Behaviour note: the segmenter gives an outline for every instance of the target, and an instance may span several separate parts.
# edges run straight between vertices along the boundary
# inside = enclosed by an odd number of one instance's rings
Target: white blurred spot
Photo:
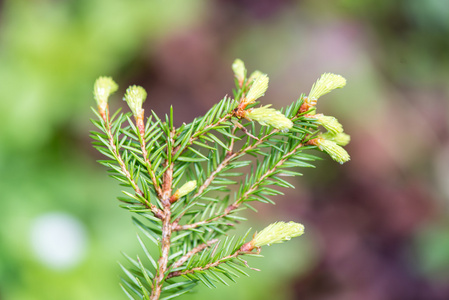
[[[436,173],[434,177],[438,186],[439,186],[440,190],[445,197],[449,200],[449,145],[447,144],[439,148],[440,151],[434,157],[434,169]]]
[[[87,241],[87,236],[86,231],[83,225],[79,220],[68,214],[64,213],[48,213],[36,218],[32,224],[31,233],[31,242],[32,248],[39,261],[51,269],[62,270],[71,268],[77,265],[84,257],[86,251]]]

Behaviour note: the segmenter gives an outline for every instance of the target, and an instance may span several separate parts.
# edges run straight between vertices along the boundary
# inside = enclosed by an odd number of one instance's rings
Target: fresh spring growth
[[[195,180],[192,181],[189,181],[187,182],[178,189],[173,195],[171,199],[172,202],[190,193],[197,188],[197,181]]]
[[[252,83],[255,79],[264,74],[261,71],[257,70],[253,72],[252,72],[249,78],[248,77],[248,82]]]
[[[257,121],[262,125],[267,126],[271,126],[283,132],[287,132],[288,130],[292,128],[293,124],[291,120],[286,117],[281,112],[269,107],[272,105],[268,105],[258,108],[248,109],[245,117],[252,122],[253,120]]]
[[[308,97],[303,98],[304,101],[298,113],[303,113],[308,111],[312,108],[316,106],[318,98],[330,92],[335,89],[344,87],[346,83],[346,79],[339,75],[334,74],[330,73],[324,73],[313,85],[310,92]],[[309,116],[315,113],[313,110],[309,112]]]
[[[335,135],[343,132],[343,127],[338,121],[335,117],[330,116],[326,116],[322,114],[317,114],[312,116],[314,117],[312,118],[316,118],[317,122],[325,128],[331,133]]]
[[[350,160],[350,157],[346,150],[337,144],[336,142],[319,137],[319,138],[314,139],[309,141],[308,144],[314,145],[316,146],[321,150],[325,152],[330,155],[333,160],[338,162],[342,164]]]
[[[350,137],[348,134],[342,132],[337,134],[333,134],[329,132],[327,132],[319,135],[321,138],[335,142],[337,145],[341,146],[345,146],[349,143],[351,138]]]
[[[265,74],[260,74],[254,81],[251,87],[246,96],[242,101],[243,106],[245,107],[249,104],[254,103],[254,101],[263,96],[265,93],[268,87],[269,77]]]
[[[242,60],[238,59],[236,59],[232,65],[232,69],[236,78],[238,81],[240,86],[242,86],[243,83],[246,76],[246,72],[247,72],[244,64]]]
[[[137,86],[133,85],[135,86],[130,86],[126,91],[124,98],[136,119],[141,118],[143,118],[143,111],[142,106],[143,102],[145,102],[147,95],[145,89],[140,86]]]
[[[324,73],[313,85],[309,94],[308,99],[312,100],[316,100],[335,89],[344,87],[346,84],[346,79],[339,75],[334,74],[330,73]]]
[[[278,222],[271,224],[258,233],[256,235],[251,242],[251,246],[258,247],[279,243],[290,240],[291,238],[299,236],[304,233],[304,225],[290,221],[289,223],[282,222]]]
[[[106,109],[108,101],[109,96],[114,93],[118,89],[118,85],[115,83],[111,77],[99,77],[96,81],[94,85],[94,97],[97,103],[99,110],[102,115]]]

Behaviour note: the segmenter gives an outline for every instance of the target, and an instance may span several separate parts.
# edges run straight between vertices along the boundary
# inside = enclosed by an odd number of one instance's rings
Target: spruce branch
[[[110,149],[116,161],[119,165],[121,169],[122,174],[124,174],[128,180],[129,183],[134,190],[137,195],[143,200],[145,204],[153,213],[157,218],[162,218],[163,212],[145,198],[145,194],[141,191],[138,185],[134,180],[130,172],[127,168],[118,147],[116,146],[116,142],[112,133],[111,128],[112,127],[109,116],[109,109],[107,105],[104,108],[104,114],[102,115],[102,119],[108,139]]]
[[[199,131],[198,131],[194,134],[192,136],[189,140],[189,145],[192,145],[194,141],[200,138],[209,131],[214,129],[218,127],[224,122],[231,119],[232,115],[230,112],[215,122],[207,125]]]
[[[197,272],[201,272],[218,266],[231,260],[236,258],[240,255],[247,254],[246,252],[243,252],[239,249],[232,254],[221,258],[218,260],[212,263],[206,264],[207,265],[201,267],[197,267],[190,269],[182,271],[176,271],[172,272],[167,275],[167,278],[178,277],[176,276],[181,276]]]
[[[202,281],[205,284],[210,287],[214,286],[213,281],[215,280],[208,275],[211,275],[219,281],[227,285],[226,281],[223,280],[217,272],[234,281],[233,277],[238,276],[228,269],[232,269],[244,275],[249,276],[242,268],[251,268],[246,261],[241,258],[245,255],[258,256],[259,250],[255,252],[251,251],[254,249],[243,249],[246,247],[244,242],[251,230],[248,230],[245,235],[237,239],[228,237],[223,241],[216,242],[214,247],[195,254],[189,258],[184,265],[177,270],[173,270],[168,274],[167,278],[182,276]]]
[[[235,210],[258,189],[265,180],[275,174],[279,167],[281,167],[291,156],[295,154],[297,150],[304,146],[299,142],[291,151],[284,155],[284,157],[277,162],[273,167],[268,170],[255,182],[246,189],[246,191],[231,204],[227,207],[223,213],[211,219],[200,221],[195,223],[182,225],[178,225],[179,220],[174,222],[175,227],[173,229],[174,231],[187,230],[193,229],[198,227],[204,225],[211,223],[227,216]],[[247,151],[254,148],[263,141],[259,141],[255,145],[251,146],[246,149],[242,149],[243,152]],[[229,159],[223,162],[223,164],[220,169],[230,161],[235,156],[231,155]],[[237,156],[240,153],[233,153]]]
[[[233,161],[238,159],[245,153],[251,150],[256,148],[272,135],[273,135],[279,130],[274,129],[271,133],[259,139],[254,143],[238,151],[233,153],[231,148],[228,152],[225,158],[215,169],[199,188],[196,194],[194,194],[192,198],[193,200],[200,197],[213,181],[220,172]],[[193,224],[179,225],[179,223],[184,214],[182,214],[175,220],[173,230],[175,231],[191,229],[195,228],[201,225],[209,223],[217,220],[229,214],[229,212],[237,208],[234,203],[227,208],[224,214],[216,217],[212,219],[205,221],[198,222]],[[234,138],[230,141],[233,148],[234,142]],[[235,126],[233,130],[235,131]]]
[[[315,113],[318,98],[334,89],[342,87],[346,81],[339,75],[325,74],[314,84],[308,98],[303,95],[285,109],[277,110],[267,105],[255,107],[268,88],[269,77],[259,71],[253,72],[248,79],[244,62],[237,60],[233,66],[236,82],[233,99],[226,96],[201,117],[175,129],[172,106],[164,121],[152,111],[146,121],[142,105],[148,95],[142,87],[132,86],[127,89],[124,99],[132,112],[124,114],[118,111],[110,118],[108,104],[109,96],[119,88],[110,77],[100,77],[94,85],[94,95],[99,113],[94,110],[99,120],[92,123],[102,132],[92,132],[94,147],[108,158],[99,162],[108,167],[112,177],[122,185],[131,188],[134,192],[123,191],[126,197],[117,197],[124,203],[123,207],[139,216],[132,221],[153,244],[147,245],[138,235],[138,240],[146,256],[146,261],[123,254],[130,264],[130,268],[120,265],[125,275],[122,279],[122,288],[130,299],[170,299],[186,293],[199,282],[211,287],[215,286],[214,281],[227,284],[225,277],[233,282],[238,273],[249,275],[243,270],[250,268],[242,256],[259,254],[262,246],[285,241],[302,234],[304,229],[302,224],[278,222],[271,225],[254,236],[252,240],[245,241],[249,233],[239,238],[229,237],[227,231],[245,219],[236,213],[251,206],[249,202],[275,203],[269,198],[281,194],[278,187],[294,187],[281,177],[302,175],[294,169],[313,166],[310,162],[319,158],[304,152],[314,149],[326,152],[337,162],[343,163],[349,160],[349,156],[343,148],[351,139],[344,133],[342,125],[333,117]],[[152,254],[149,247],[157,247],[157,255]],[[231,186],[238,186],[231,199]],[[329,131],[324,133],[319,131],[319,125]],[[130,119],[132,113],[135,123]]]
[[[196,247],[188,252],[177,261],[169,268],[171,269],[175,269],[180,267],[190,258],[194,255],[200,252],[214,244],[218,242],[220,240],[216,239],[213,239]],[[170,277],[170,273],[168,276],[169,279]],[[171,276],[171,277],[175,277],[173,276]]]
[[[245,154],[259,147],[268,141],[272,137],[282,130],[274,129],[269,132],[260,136],[254,143],[250,144],[236,152],[228,151],[226,156],[224,159],[215,169],[199,188],[196,194],[192,197],[192,201],[200,197],[218,175],[220,173],[232,162],[240,158]],[[173,231],[188,230],[193,229],[203,225],[211,223],[216,221],[229,215],[230,213],[238,208],[243,200],[247,198],[250,193],[257,189],[257,185],[254,185],[251,190],[249,190],[247,195],[237,200],[226,208],[223,213],[210,219],[197,222],[191,224],[179,225],[180,221],[184,214],[182,214],[173,222]],[[273,174],[272,173],[295,153],[299,149],[304,146],[300,142],[296,147],[284,156],[284,158],[279,161],[279,164],[269,171],[260,179],[260,184],[267,177]],[[293,123],[301,117],[295,115],[291,119]],[[230,140],[231,150],[234,144],[234,139]],[[235,126],[232,131],[235,132]]]
[[[158,181],[151,163],[148,157],[148,153],[146,144],[145,133],[145,127],[143,123],[142,124],[141,128],[139,128],[139,139],[141,147],[142,155],[142,156],[144,160],[147,171],[152,181],[153,185],[158,197],[162,197],[162,191]]]

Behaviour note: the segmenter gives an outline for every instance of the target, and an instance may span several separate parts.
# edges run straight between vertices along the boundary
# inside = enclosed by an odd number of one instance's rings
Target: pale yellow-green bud
[[[246,96],[242,101],[245,105],[251,104],[252,103],[256,100],[264,95],[268,87],[269,77],[265,74],[260,74],[254,81],[251,87]]]
[[[100,77],[95,81],[94,88],[94,97],[97,103],[98,107],[105,109],[108,102],[108,100],[109,96],[114,93],[118,89],[118,85],[115,83],[111,77]]]
[[[246,69],[243,61],[239,59],[236,59],[232,65],[232,69],[234,73],[234,74],[238,81],[240,85],[242,84],[246,76],[247,71]]]
[[[325,73],[314,83],[308,97],[309,101],[313,101],[330,92],[335,89],[344,87],[346,84],[346,79],[339,75],[334,74],[330,73]]]
[[[279,111],[272,108],[268,108],[272,105],[268,105],[259,108],[255,108],[247,110],[246,118],[251,121],[253,120],[257,121],[262,125],[267,126],[271,126],[282,131],[282,132],[286,132],[293,127],[293,122],[289,119]]]
[[[343,133],[343,127],[338,121],[335,117],[330,116],[326,116],[322,114],[317,114],[312,117],[317,119],[317,122],[333,134]]]
[[[283,222],[278,222],[271,224],[261,231],[262,232],[257,233],[251,242],[251,245],[255,247],[260,247],[265,245],[269,245],[277,243],[281,243],[289,240],[294,237],[301,236],[304,232],[304,225],[297,223],[291,221],[287,223]]]
[[[126,91],[124,98],[130,108],[132,112],[135,117],[140,117],[142,114],[142,110],[143,112],[142,106],[143,102],[145,102],[147,95],[145,89],[140,86],[137,86],[133,85],[135,86],[130,86]]]
[[[350,157],[346,150],[333,141],[325,139],[320,137],[320,138],[315,139],[316,141],[315,143],[318,148],[323,151],[330,155],[333,160],[338,162],[342,164],[350,160]]]
[[[257,70],[253,72],[252,72],[249,78],[248,77],[248,82],[252,83],[255,79],[264,74],[265,73],[260,72],[262,71]]]
[[[193,181],[189,181],[187,182],[178,189],[172,197],[173,200],[176,200],[190,193],[194,190],[195,190],[197,186],[197,183],[194,179]]]
[[[323,139],[329,140],[334,142],[338,145],[341,146],[345,146],[349,143],[351,138],[350,137],[348,134],[342,132],[342,133],[335,134],[335,135],[329,132],[321,134],[320,133],[320,137],[325,138]]]

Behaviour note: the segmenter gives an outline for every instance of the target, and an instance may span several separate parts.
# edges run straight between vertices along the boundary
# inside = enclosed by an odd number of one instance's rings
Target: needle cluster
[[[141,233],[138,240],[145,254],[142,258],[125,255],[127,262],[123,267],[122,287],[129,299],[170,299],[188,292],[199,282],[213,288],[218,281],[226,285],[240,275],[247,275],[248,264],[244,257],[252,255],[258,256],[263,246],[286,241],[303,233],[304,228],[301,224],[278,222],[267,227],[248,239],[251,230],[241,237],[229,236],[229,231],[246,219],[239,214],[243,209],[252,208],[252,202],[274,203],[272,198],[283,193],[278,188],[294,186],[286,179],[291,176],[300,176],[300,168],[314,167],[311,163],[318,158],[310,153],[315,150],[327,151],[332,158],[342,163],[350,159],[343,147],[350,140],[335,118],[315,114],[317,98],[335,88],[341,87],[344,81],[341,76],[327,74],[314,84],[311,93],[313,101],[303,95],[281,111],[266,106],[256,107],[268,87],[268,76],[259,71],[254,72],[247,78],[244,63],[238,59],[233,65],[236,82],[233,98],[226,97],[214,105],[205,115],[177,128],[173,124],[173,107],[163,119],[152,111],[145,118],[142,106],[147,94],[143,87],[131,86],[124,97],[132,113],[109,112],[108,99],[118,86],[110,77],[100,77],[94,86],[94,96],[97,101],[96,120],[92,121],[99,131],[91,131],[94,147],[106,157],[99,162],[108,168],[108,173],[124,187],[122,196],[118,197],[124,208],[133,214],[133,221]],[[320,128],[326,128],[328,132],[320,132]]]

